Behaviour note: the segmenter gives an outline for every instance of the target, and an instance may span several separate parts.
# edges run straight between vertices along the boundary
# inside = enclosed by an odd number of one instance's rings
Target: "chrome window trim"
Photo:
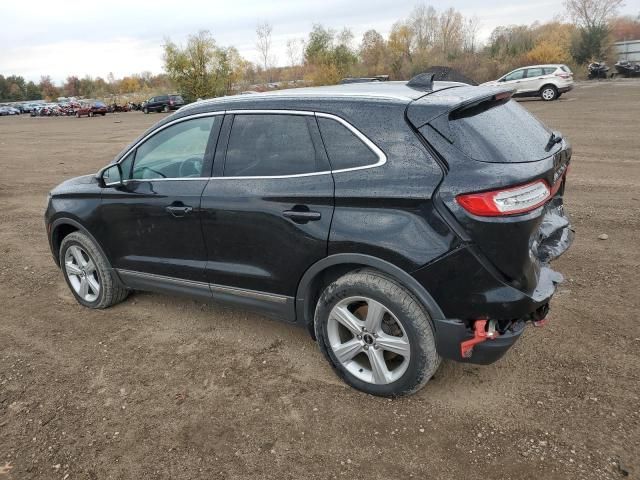
[[[145,136],[137,142],[122,155],[118,161],[113,164],[118,164],[122,162],[132,151],[136,149],[144,142],[150,138],[163,130],[168,127],[181,122],[198,118],[221,115],[225,115],[225,111],[218,111],[214,112],[208,112],[190,115],[176,119],[165,124],[154,130]],[[180,177],[176,177],[177,179],[181,179]]]
[[[131,179],[123,180],[122,183],[137,182],[180,181],[225,180],[243,180],[282,179],[334,174],[374,168],[384,165],[387,161],[387,156],[377,145],[350,123],[337,115],[327,113],[301,110],[273,109],[236,109],[201,113],[186,116],[167,123],[145,136],[129,149],[116,163],[120,163],[134,150],[149,138],[166,128],[177,123],[197,118],[219,115],[230,114],[272,114],[312,116],[331,119],[336,121],[348,129],[378,156],[378,161],[373,164],[356,167],[298,174],[285,175],[257,176],[179,177],[148,179]]]

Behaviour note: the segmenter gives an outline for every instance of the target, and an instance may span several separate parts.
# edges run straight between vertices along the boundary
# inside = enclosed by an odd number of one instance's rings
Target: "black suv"
[[[509,90],[419,79],[409,82],[360,83],[216,99],[192,104],[159,122],[120,153],[113,162],[98,173],[69,180],[51,191],[45,218],[52,253],[77,301],[90,308],[105,308],[123,300],[132,289],[184,294],[241,305],[307,328],[337,373],[350,385],[375,395],[400,395],[416,391],[434,374],[442,358],[485,364],[498,360],[519,338],[527,322],[543,323],[559,276],[547,264],[570,246],[572,234],[562,201],[571,149],[558,133],[550,131],[512,99]]]
[[[177,110],[186,104],[185,103],[181,95],[160,95],[151,98],[144,102],[143,101],[142,109],[145,114],[152,112],[168,112],[172,110]]]

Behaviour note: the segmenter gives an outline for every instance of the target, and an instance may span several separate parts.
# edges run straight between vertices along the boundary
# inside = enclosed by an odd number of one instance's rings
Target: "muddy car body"
[[[558,132],[551,132],[510,98],[512,92],[499,87],[473,87],[459,83],[420,81],[353,84],[225,98],[195,103],[162,120],[125,149],[100,173],[67,181],[52,191],[45,217],[51,249],[79,303],[99,309],[126,298],[126,291],[138,289],[190,295],[242,305],[308,328],[339,375],[354,387],[381,396],[414,392],[432,376],[441,358],[484,364],[498,360],[520,336],[526,323],[543,321],[560,275],[547,264],[567,249],[573,236],[561,202],[572,149]],[[206,136],[194,170],[191,157],[175,165],[165,159],[143,171],[150,142],[185,129],[190,121]],[[89,272],[79,267],[95,258],[102,266]],[[92,289],[81,282],[90,273],[96,296],[82,297]],[[314,159],[306,171],[301,164],[305,150]],[[294,126],[307,137],[305,146],[293,134]],[[85,252],[74,261],[73,246]]]

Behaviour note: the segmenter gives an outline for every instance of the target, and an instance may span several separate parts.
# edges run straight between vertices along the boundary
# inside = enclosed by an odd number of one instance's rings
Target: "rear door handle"
[[[179,218],[179,217],[183,217],[193,211],[193,208],[190,206],[176,206],[170,205],[165,208],[165,210],[173,216]]]
[[[321,219],[321,213],[319,212],[306,210],[286,210],[281,214],[286,218],[290,219],[297,223],[306,223],[310,221],[316,221]]]

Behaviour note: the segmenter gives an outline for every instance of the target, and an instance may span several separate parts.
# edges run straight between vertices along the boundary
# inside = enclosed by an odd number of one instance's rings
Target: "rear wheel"
[[[412,393],[420,389],[434,374],[441,361],[436,351],[435,340],[429,317],[417,300],[403,287],[392,279],[374,271],[365,270],[347,274],[328,286],[322,294],[317,304],[314,322],[316,336],[321,350],[339,376],[348,384],[364,392],[381,396],[398,396]]]
[[[164,106],[162,111],[165,113],[168,113],[169,111],[169,107],[170,106],[166,105]]]
[[[552,85],[545,85],[541,90],[540,97],[545,101],[552,101],[558,98],[558,92],[556,88]]]
[[[128,291],[117,282],[113,278],[106,260],[94,242],[85,234],[81,232],[72,232],[63,239],[60,249],[60,262],[67,284],[78,302],[84,306],[95,309],[104,309],[122,301],[127,297]]]

